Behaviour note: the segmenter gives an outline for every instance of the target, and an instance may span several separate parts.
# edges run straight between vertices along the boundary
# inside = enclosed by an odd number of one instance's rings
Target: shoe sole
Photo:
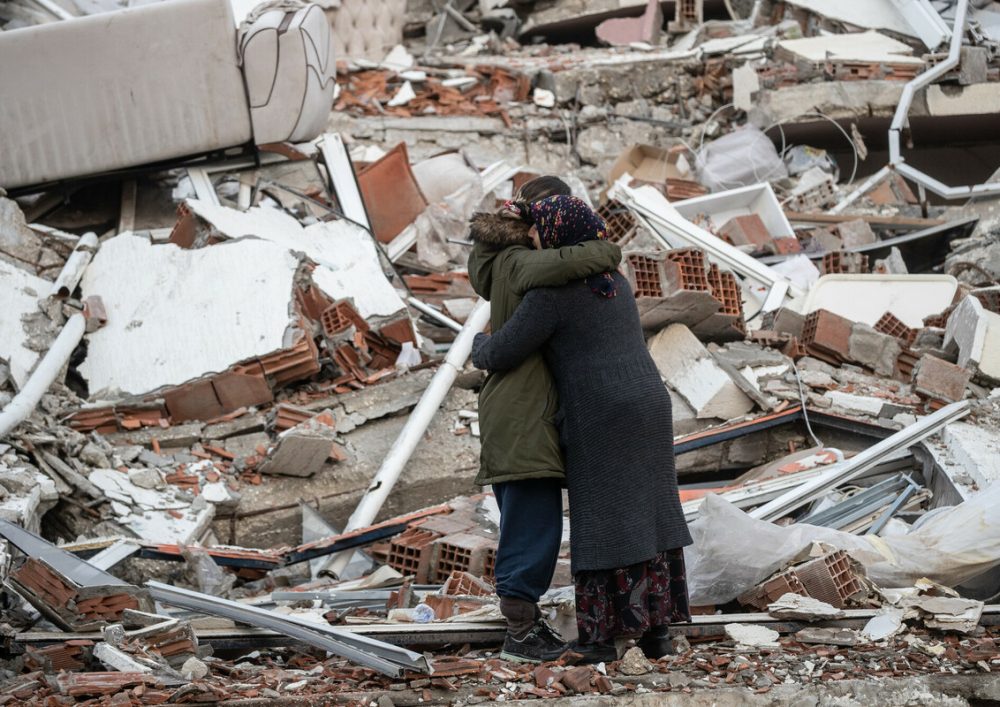
[[[518,663],[533,664],[539,664],[544,661],[540,659],[529,658],[506,652],[507,651],[502,651],[500,655],[500,659],[505,661]]]

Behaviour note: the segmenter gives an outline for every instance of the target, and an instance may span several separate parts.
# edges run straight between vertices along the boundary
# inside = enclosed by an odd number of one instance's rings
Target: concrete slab
[[[249,236],[260,238],[285,248],[291,252],[303,253],[318,265],[312,276],[316,284],[332,301],[351,297],[359,313],[365,318],[390,315],[405,309],[405,304],[385,276],[376,248],[371,238],[362,228],[348,221],[321,222],[305,227],[289,215],[274,209],[255,207],[244,212],[190,198],[186,203],[192,211],[230,238]]]
[[[292,343],[291,336],[298,324],[294,311],[294,284],[301,260],[280,245],[248,239],[190,251],[171,245],[153,245],[146,239],[124,233],[104,243],[89,266],[82,283],[84,296],[101,295],[108,314],[108,324],[87,336],[88,354],[79,369],[89,385],[92,399],[115,399],[127,395],[141,395],[169,386],[177,386],[209,374],[220,373],[236,363],[278,352]]]
[[[719,365],[708,351],[685,325],[674,324],[660,332],[649,341],[649,350],[664,380],[690,404],[699,419],[717,418],[726,420],[741,416],[753,409],[754,404]]]

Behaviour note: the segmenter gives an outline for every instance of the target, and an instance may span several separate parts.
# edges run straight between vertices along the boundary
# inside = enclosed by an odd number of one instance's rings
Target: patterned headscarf
[[[607,238],[606,223],[584,202],[577,197],[559,195],[545,198],[530,204],[528,208],[543,248],[556,248],[574,245],[587,241]],[[586,278],[587,283],[596,294],[609,298],[617,295],[613,277],[609,271]]]

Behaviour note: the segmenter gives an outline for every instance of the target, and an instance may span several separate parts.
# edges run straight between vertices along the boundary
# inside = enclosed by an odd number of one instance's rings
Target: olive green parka
[[[514,370],[489,373],[479,395],[479,419],[481,439],[481,461],[476,483],[481,485],[536,478],[565,478],[557,426],[558,400],[553,380],[540,353],[535,353]],[[475,244],[468,260],[470,282],[477,293],[491,302],[491,328],[495,333],[511,317],[527,291],[539,287],[559,286],[598,273],[617,269],[621,259],[620,248],[606,241],[593,241],[558,249],[534,250],[528,236],[529,226],[520,221],[491,214],[476,214],[472,220],[471,237]]]

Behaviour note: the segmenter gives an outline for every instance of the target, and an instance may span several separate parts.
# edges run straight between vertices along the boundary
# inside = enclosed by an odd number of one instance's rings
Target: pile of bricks
[[[107,624],[120,622],[123,612],[127,609],[151,611],[153,607],[152,601],[147,591],[131,585],[99,585],[81,586],[59,572],[44,560],[29,557],[22,565],[10,573],[8,580],[14,589],[44,615],[65,630],[82,632],[97,629]]]
[[[635,295],[642,325],[646,330],[658,330],[669,324],[678,323],[687,325],[704,338],[733,339],[743,337],[742,299],[736,279],[731,273],[707,269],[703,252],[692,247],[659,253],[628,253],[624,261],[624,270]],[[698,325],[704,323],[699,332]]]
[[[164,662],[175,668],[179,668],[186,660],[199,654],[199,643],[194,629],[189,621],[136,611],[126,611],[123,616],[126,626],[139,626],[139,628],[126,632],[124,639],[119,647],[126,652]]]
[[[95,431],[103,435],[117,432],[137,430],[147,427],[166,427],[169,423],[169,415],[161,401],[145,404],[121,404],[81,409],[68,416],[67,425],[78,432],[87,433]]]
[[[849,599],[861,593],[864,589],[854,565],[847,554],[842,551],[835,551],[824,556],[789,569],[763,582],[737,599],[741,604],[763,610],[786,593],[808,596],[827,603],[838,608],[844,607]]]
[[[321,313],[320,322],[323,332],[325,349],[342,374],[331,382],[334,392],[344,392],[373,383],[394,371],[393,366],[402,348],[403,343],[407,342],[416,347],[416,336],[408,315],[385,321],[375,330],[357,311],[350,300],[344,299],[332,304]]]
[[[73,671],[83,669],[90,659],[91,655],[91,650],[94,645],[93,641],[85,639],[74,639],[44,647],[27,646],[25,652],[25,666],[32,670],[39,670],[49,673],[57,673],[61,671]]]
[[[492,581],[494,574],[497,542],[495,537],[486,534],[478,528],[478,524],[471,514],[459,511],[446,515],[439,515],[420,520],[392,539],[389,546],[386,564],[405,575],[412,575],[418,584],[443,582],[454,572],[466,572]]]

